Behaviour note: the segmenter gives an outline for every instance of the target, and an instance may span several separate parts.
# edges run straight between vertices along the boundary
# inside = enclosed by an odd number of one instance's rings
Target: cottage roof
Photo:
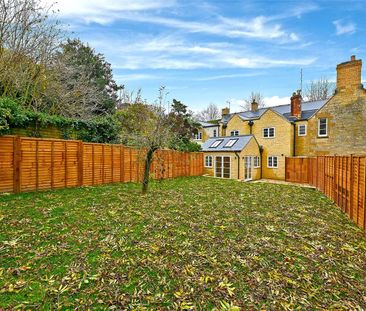
[[[236,114],[243,120],[246,121],[259,119],[268,109],[271,109],[282,115],[290,121],[301,120],[306,120],[313,116],[326,102],[328,100],[321,100],[317,101],[302,102],[301,105],[302,111],[301,118],[298,119],[292,116],[291,115],[291,104],[275,106],[271,107],[261,108],[256,111],[247,111],[235,113],[228,114],[224,116],[220,121],[225,124]]]
[[[217,127],[220,125],[217,123],[208,122],[204,121],[200,121],[198,122],[203,128],[212,127]]]
[[[217,137],[213,138],[209,138],[202,146],[202,151],[206,152],[227,151],[233,151],[231,152],[239,151],[243,150],[249,142],[253,137],[253,135],[241,135],[239,136]]]

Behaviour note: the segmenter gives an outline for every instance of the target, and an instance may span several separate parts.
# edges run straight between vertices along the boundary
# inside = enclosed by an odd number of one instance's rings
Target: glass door
[[[226,178],[230,178],[231,176],[231,158],[228,156],[216,156],[215,159],[215,177]]]
[[[221,177],[226,178],[230,178],[231,169],[231,165],[229,164],[231,164],[230,157],[223,157],[223,176]]]
[[[222,167],[223,169],[222,161],[222,157],[217,156],[216,158],[215,156],[215,177],[222,177]]]
[[[252,156],[245,156],[244,159],[244,180],[247,181],[252,180]]]

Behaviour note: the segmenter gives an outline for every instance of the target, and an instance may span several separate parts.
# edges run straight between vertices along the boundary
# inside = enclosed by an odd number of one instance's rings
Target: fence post
[[[13,143],[13,189],[15,193],[19,193],[21,190],[21,142],[21,138],[17,136],[17,137],[14,138]]]
[[[349,193],[350,197],[350,214],[352,220],[353,218],[353,181],[354,177],[353,166],[354,158],[353,154],[351,154],[350,159],[350,186],[349,184],[350,189]]]
[[[120,180],[121,182],[125,182],[125,147],[124,145],[120,145]]]
[[[363,206],[364,204],[363,209],[364,213],[363,228],[366,229],[366,210],[365,212],[366,206],[366,157],[364,157],[364,183],[363,200]]]
[[[83,184],[83,179],[84,165],[84,161],[83,157],[84,149],[83,143],[84,142],[80,141],[78,143],[78,182],[79,186],[82,186]]]
[[[64,182],[65,188],[67,188],[67,184],[68,174],[67,169],[68,171],[67,158],[68,158],[67,155],[67,143],[68,142],[64,141],[64,150],[65,154],[64,161],[64,170],[65,172],[64,176],[65,180]],[[38,153],[38,140],[37,142],[37,155]],[[38,171],[38,166],[37,168],[37,173]],[[37,191],[38,189],[38,184],[37,186]]]
[[[333,158],[334,159],[333,162],[333,198],[332,198],[334,203],[335,202],[336,202],[336,174],[336,153]]]

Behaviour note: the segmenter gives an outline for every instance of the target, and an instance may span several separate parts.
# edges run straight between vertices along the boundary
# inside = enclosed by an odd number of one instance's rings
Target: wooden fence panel
[[[366,201],[366,156],[319,156],[315,158],[286,158],[286,181],[298,183],[303,183],[307,179],[309,184],[314,186],[335,202],[343,212],[344,212],[362,229],[366,230],[366,213],[365,209]],[[307,173],[305,163],[304,159],[307,159]]]
[[[14,182],[15,176],[14,172],[15,168],[15,158],[14,154],[16,149],[17,142],[15,137],[4,137],[1,142],[0,155],[0,192],[12,192],[14,188]]]
[[[144,153],[139,150],[121,145],[86,143],[71,140],[45,139],[11,136],[1,136],[0,141],[0,192],[13,192],[32,191],[89,185],[96,185],[117,182],[141,181],[144,173]],[[203,153],[186,153],[170,150],[158,150],[154,156],[151,171],[151,177],[157,179],[184,176],[195,176],[203,174]]]

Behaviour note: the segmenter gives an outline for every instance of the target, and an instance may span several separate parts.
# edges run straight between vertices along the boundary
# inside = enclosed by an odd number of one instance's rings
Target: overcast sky
[[[169,97],[181,100],[193,110],[203,109],[211,102],[223,107],[230,101],[232,110],[240,110],[239,105],[252,91],[260,92],[265,96],[267,105],[288,103],[291,93],[300,88],[300,70],[303,69],[304,84],[311,80],[324,77],[335,81],[335,64],[348,60],[351,54],[356,54],[357,58],[364,58],[366,54],[365,28],[366,24],[366,1],[265,1],[213,0],[207,1],[177,0],[59,0],[56,6],[60,11],[59,16],[68,25],[72,35],[88,43],[98,52],[103,53],[112,64],[116,80],[130,90],[142,89],[143,97],[152,102],[157,97],[159,86],[164,85],[169,92]]]

